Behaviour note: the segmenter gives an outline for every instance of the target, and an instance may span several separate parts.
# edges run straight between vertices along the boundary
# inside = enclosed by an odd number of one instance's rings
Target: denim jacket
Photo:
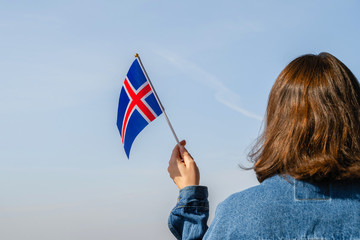
[[[232,195],[218,205],[214,219],[208,229],[207,224],[209,211],[207,187],[201,186],[190,186],[180,190],[178,202],[169,217],[169,228],[177,239],[270,239],[308,239],[317,240],[360,239],[360,181],[337,182],[330,184],[313,184],[303,181],[296,180],[288,176],[281,176],[277,175],[265,180],[259,185]]]

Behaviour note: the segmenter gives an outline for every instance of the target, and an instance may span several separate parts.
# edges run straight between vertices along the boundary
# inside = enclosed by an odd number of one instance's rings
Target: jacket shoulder
[[[293,190],[294,184],[293,179],[287,179],[283,177],[277,175],[265,180],[259,185],[249,188],[243,191],[232,194],[219,205],[222,208],[227,208],[240,207],[242,211],[251,208],[253,211],[255,205],[257,210],[262,206],[266,206],[268,210],[268,208],[271,203],[289,202],[293,197]]]
[[[275,176],[258,185],[231,195],[217,206],[215,217],[211,225],[208,237],[212,237],[216,239],[217,233],[222,234],[225,232],[230,235],[223,239],[246,238],[251,236],[255,236],[261,232],[261,226],[269,219],[268,226],[271,221],[271,216],[279,214],[278,204],[286,204],[291,196],[292,183],[287,181],[279,176]]]

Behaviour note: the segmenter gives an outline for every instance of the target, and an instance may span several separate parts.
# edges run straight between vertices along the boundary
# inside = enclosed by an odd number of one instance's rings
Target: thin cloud
[[[216,94],[215,97],[217,101],[234,110],[250,118],[256,119],[257,120],[262,121],[263,119],[262,117],[243,108],[238,106],[238,105],[233,103],[233,101],[229,100],[229,96],[228,96],[221,94]]]
[[[182,58],[168,53],[158,52],[156,53],[170,62],[179,69],[185,72],[190,72],[197,77],[194,78],[209,88],[215,91],[214,96],[217,101],[222,104],[237,112],[238,112],[247,117],[262,121],[263,119],[262,117],[252,112],[247,110],[241,106],[240,96],[238,94],[231,90],[220,81],[217,77],[201,68],[197,65]]]

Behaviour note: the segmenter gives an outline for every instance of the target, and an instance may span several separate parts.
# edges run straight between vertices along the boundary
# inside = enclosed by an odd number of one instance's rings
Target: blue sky
[[[47,239],[172,239],[167,227],[167,217],[176,200],[178,192],[167,172],[168,159],[175,142],[163,116],[159,117],[142,132],[134,142],[129,160],[127,160],[116,125],[117,104],[121,86],[135,53],[139,53],[179,138],[187,140],[189,150],[195,158],[201,171],[201,183],[209,187],[212,218],[217,204],[231,194],[257,184],[253,172],[239,170],[237,163],[247,164],[246,155],[260,131],[270,89],[280,71],[295,57],[308,53],[330,52],[341,60],[359,77],[360,73],[360,54],[359,1],[322,1],[316,0],[294,1],[196,1],[0,1],[0,189],[0,222],[2,238],[7,240],[30,239],[38,240]]]

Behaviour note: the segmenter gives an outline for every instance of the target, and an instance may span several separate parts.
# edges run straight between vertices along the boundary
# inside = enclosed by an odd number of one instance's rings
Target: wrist
[[[192,186],[187,186],[179,190],[179,200],[183,200],[186,201],[190,199],[194,199],[203,200],[207,199],[208,195],[208,189],[206,186],[194,185],[190,185]]]

